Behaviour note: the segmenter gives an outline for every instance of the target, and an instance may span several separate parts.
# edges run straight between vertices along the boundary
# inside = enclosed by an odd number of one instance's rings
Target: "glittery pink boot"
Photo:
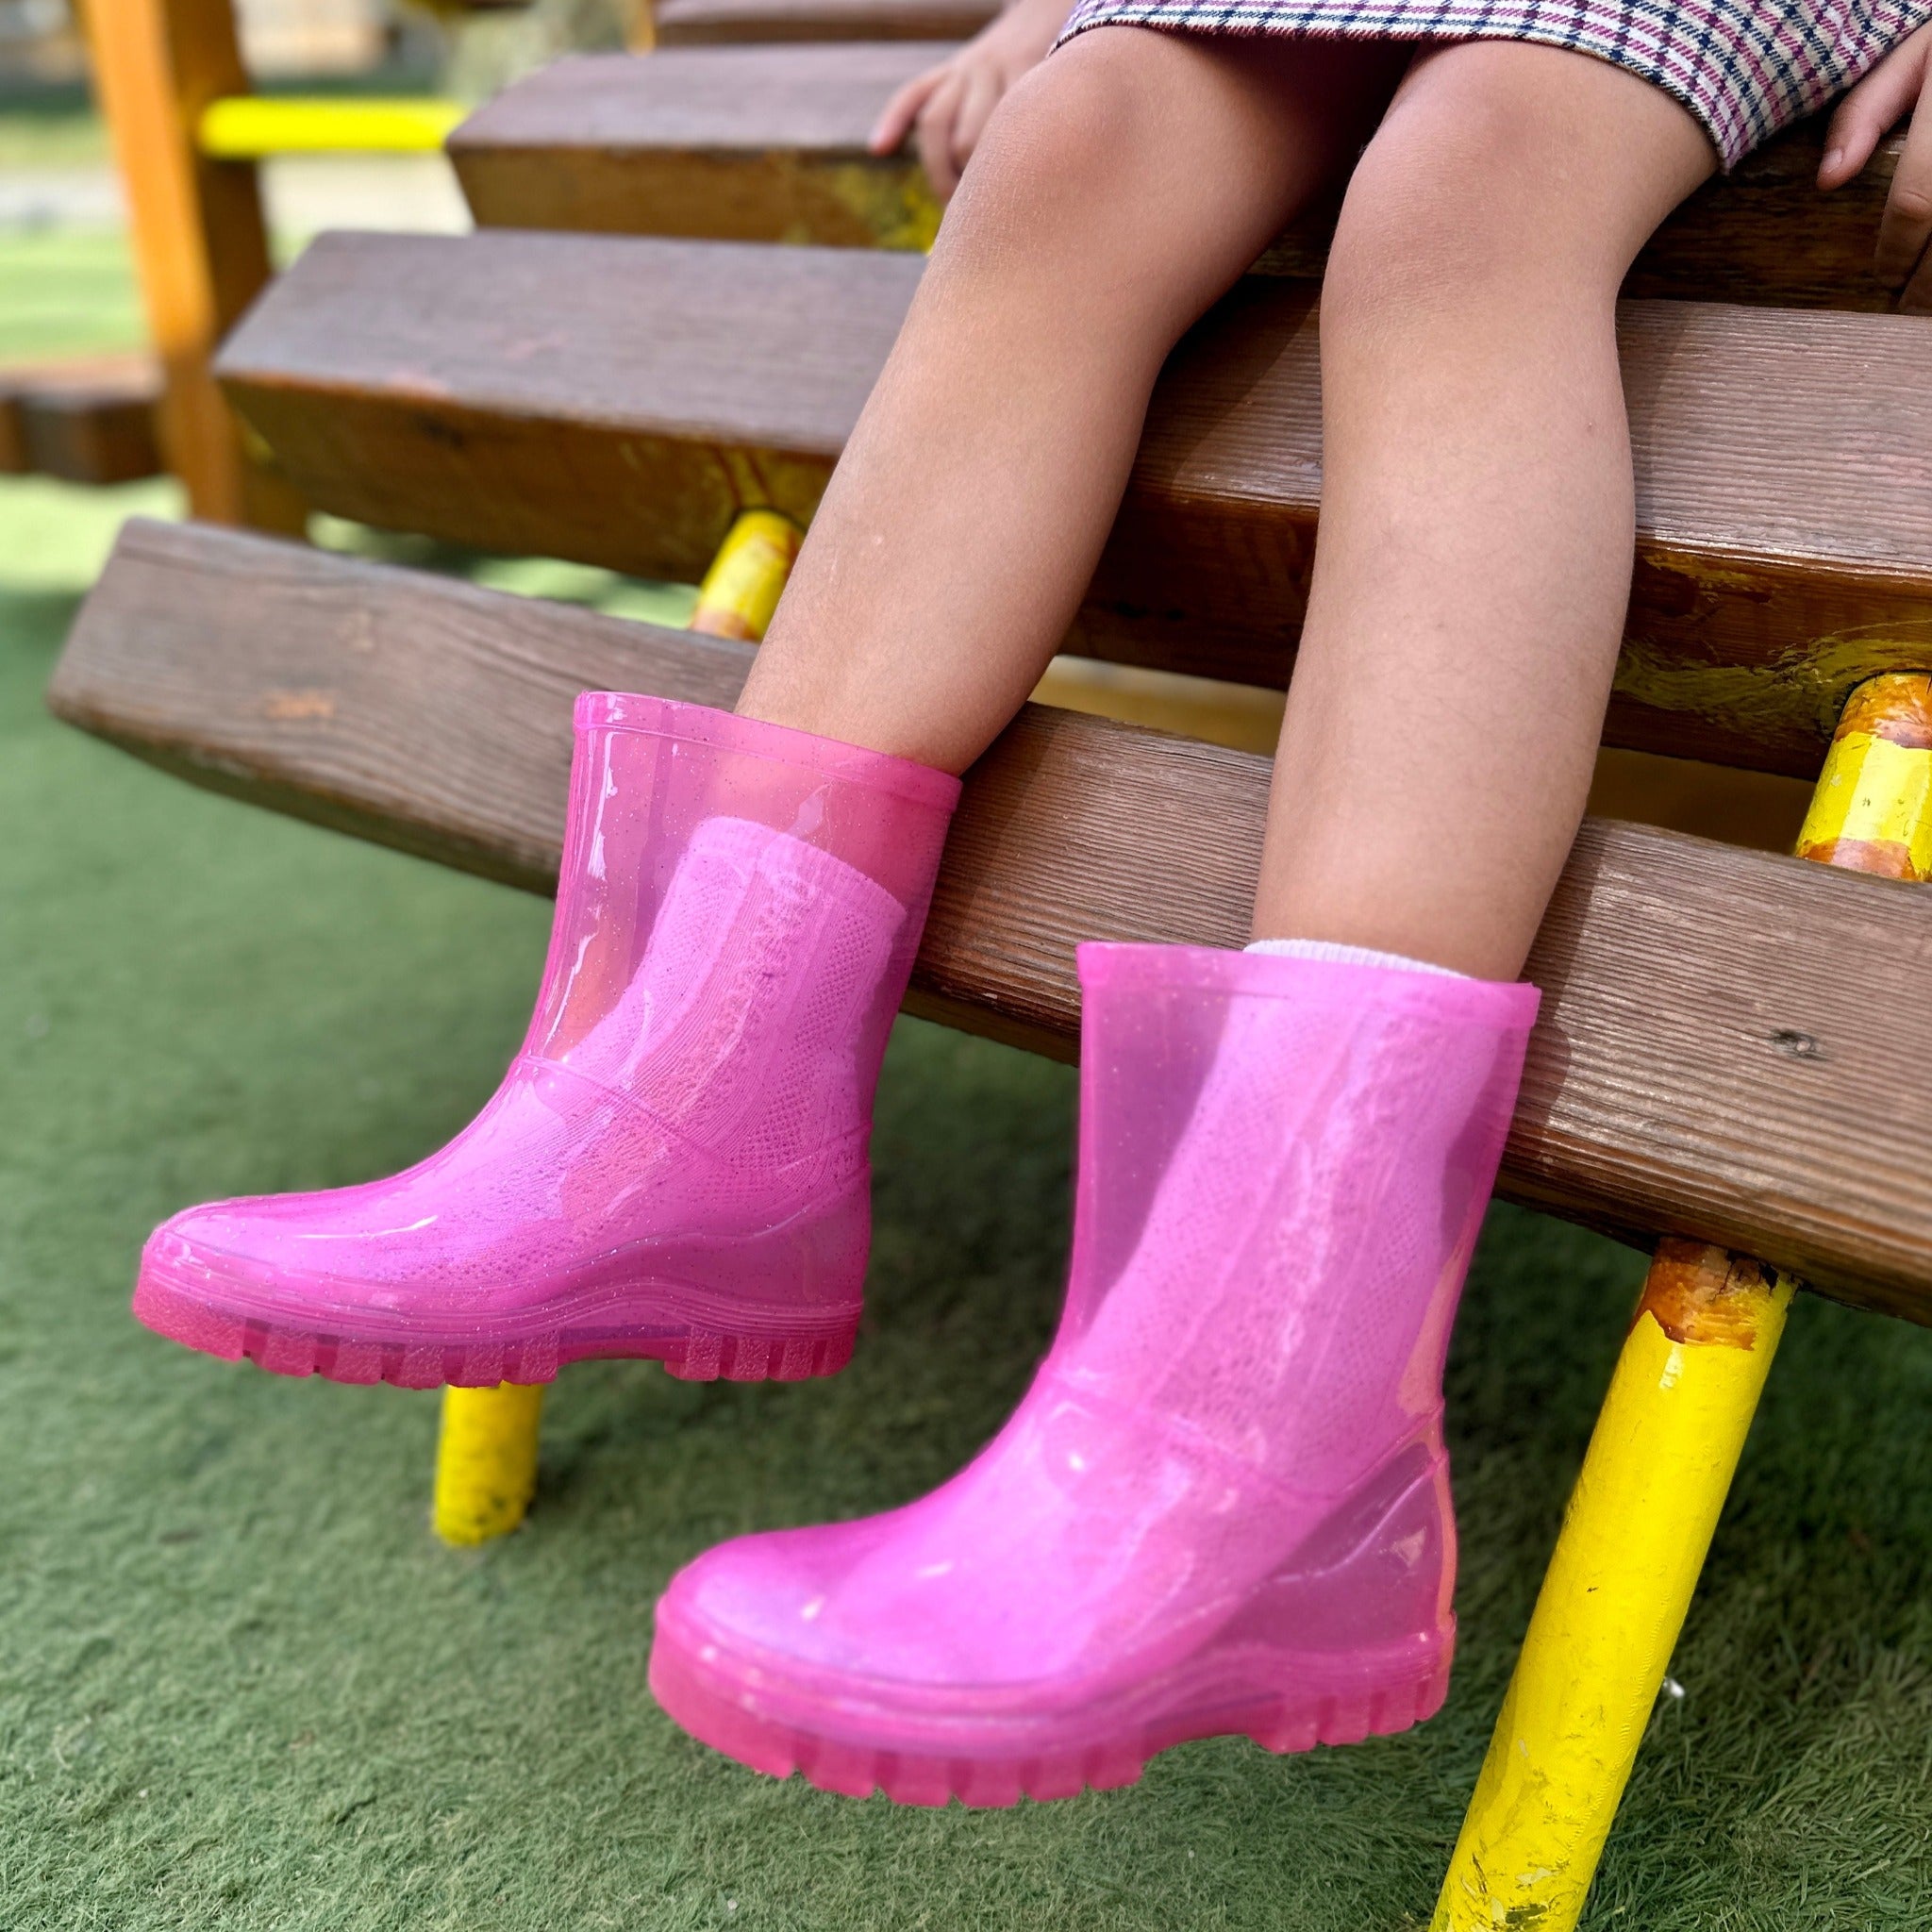
[[[567,841],[548,964],[525,1046],[477,1119],[442,1150],[393,1178],[325,1192],[228,1201],[177,1214],[145,1246],[133,1307],[141,1321],[187,1345],[286,1374],[421,1386],[547,1380],[560,1363],[591,1356],[652,1357],[684,1377],[791,1378],[835,1372],[851,1354],[869,1242],[868,1133],[880,1058],[915,953],[958,781],[932,769],[698,707],[611,692],[578,699]]]
[[[963,1474],[919,1503],[858,1523],[746,1537],[708,1552],[676,1576],[659,1606],[650,1681],[668,1711],[700,1739],[762,1771],[914,1803],[1003,1804],[1132,1781],[1150,1755],[1191,1738],[1240,1732],[1278,1752],[1398,1730],[1434,1712],[1445,1693],[1453,1644],[1454,1526],[1441,1427],[1441,1374],[1450,1325],[1508,1124],[1537,995],[1533,988],[1383,968],[1177,947],[1087,946],[1080,955],[1084,994],[1081,1151],[1072,1280],[1058,1338],[1010,1423]]]

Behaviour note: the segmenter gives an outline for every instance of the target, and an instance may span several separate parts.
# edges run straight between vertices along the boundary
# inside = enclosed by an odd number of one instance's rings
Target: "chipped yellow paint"
[[[1856,630],[1826,638],[1757,666],[1687,662],[1681,645],[1625,639],[1612,687],[1618,695],[1667,713],[1690,716],[1746,734],[1776,738],[1797,733],[1825,741],[1851,691],[1863,681],[1881,673],[1918,671],[1932,655],[1932,622],[1921,626],[1891,626],[1883,631]]]
[[[1578,1479],[1432,1921],[1433,1932],[1570,1932],[1575,1926],[1685,1615],[1796,1284],[1760,1263],[1689,1241],[1661,1241]],[[1841,715],[1797,849],[1838,867],[1924,878],[1932,869],[1932,675],[1922,668],[1931,639],[1917,657],[1837,693]],[[1840,675],[1851,645],[1840,639],[1815,656],[1822,678]],[[1874,640],[1856,641],[1868,668]]]
[[[1744,1320],[1720,1325],[1716,1340],[1676,1341],[1648,1306],[1641,1307],[1618,1361],[1432,1922],[1432,1932],[1568,1932],[1574,1926],[1645,1730],[1776,1345],[1794,1284],[1747,1261],[1730,1269],[1720,1295],[1742,1298]]]
[[[761,640],[787,582],[804,535],[792,520],[770,508],[741,512],[704,578],[689,628],[696,632],[751,641]]]
[[[491,1388],[447,1388],[443,1395],[433,1504],[433,1524],[440,1539],[452,1545],[475,1545],[509,1532],[522,1522],[535,1487],[543,1387],[505,1383]]]
[[[1836,739],[1800,836],[1799,851],[1807,857],[1840,841],[1893,847],[1899,856],[1898,874],[1923,879],[1932,874],[1932,748],[1907,747],[1864,732],[1852,732]]]

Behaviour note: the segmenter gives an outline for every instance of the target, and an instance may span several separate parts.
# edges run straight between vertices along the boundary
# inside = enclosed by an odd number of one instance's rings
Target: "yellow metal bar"
[[[760,508],[740,513],[706,574],[689,627],[695,632],[753,641],[761,641],[786,584],[803,539],[803,531],[790,518],[774,510]]]
[[[1031,695],[1034,702],[1162,729],[1240,750],[1272,754],[1279,738],[1285,697],[1283,692],[1223,681],[1069,656],[1056,656]]]
[[[449,1544],[476,1544],[518,1528],[535,1489],[543,1388],[503,1383],[493,1389],[445,1389],[435,1479],[434,1526]],[[707,574],[690,628],[755,642],[761,640],[798,552],[803,533],[789,518],[770,509],[753,509],[739,515]]]
[[[1932,876],[1932,675],[1900,673],[1875,676],[1857,688],[1845,707],[1796,847],[1801,857],[1891,877],[1923,881]]]
[[[1692,1241],[1661,1242],[1585,1459],[1432,1921],[1432,1932],[1574,1932],[1705,1559],[1796,1283],[1757,1262]],[[1922,881],[1932,875],[1932,675],[1894,673],[1867,681],[1848,700],[1797,845],[1800,855],[1842,867]]]
[[[255,160],[279,155],[309,153],[436,153],[468,110],[455,103],[439,99],[310,99],[236,96],[214,101],[202,112],[196,128],[199,151],[211,160]]]
[[[434,1493],[433,1521],[436,1532],[446,1543],[475,1545],[508,1532],[521,1523],[535,1487],[543,1387],[505,1383],[491,1388],[447,1388],[443,1396]]]
[[[1793,1284],[1748,1260],[1699,1243],[1669,1241],[1660,1248],[1586,1456],[1437,1908],[1436,1932],[1517,1927],[1563,1932],[1575,1925],[1686,1613],[1778,1339]]]

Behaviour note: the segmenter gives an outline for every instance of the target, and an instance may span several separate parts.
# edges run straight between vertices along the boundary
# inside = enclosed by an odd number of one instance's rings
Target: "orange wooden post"
[[[182,479],[193,514],[208,520],[299,533],[305,511],[293,491],[255,458],[212,376],[210,364],[220,340],[268,280],[272,268],[256,173],[252,164],[205,159],[195,145],[199,116],[214,99],[247,92],[230,0],[82,0],[95,89],[108,125],[128,209],[139,275],[152,339],[165,379],[160,425],[167,465]]]

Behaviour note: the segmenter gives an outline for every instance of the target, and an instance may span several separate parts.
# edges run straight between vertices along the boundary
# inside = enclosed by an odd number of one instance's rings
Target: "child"
[[[879,130],[889,146],[910,125],[951,209],[902,335],[835,475],[735,716],[621,693],[583,697],[553,950],[526,1048],[476,1124],[393,1181],[190,1210],[157,1232],[143,1257],[136,1312],[192,1346],[350,1380],[540,1380],[579,1355],[651,1355],[682,1375],[828,1374],[850,1353],[865,1259],[870,1101],[963,773],[1020,707],[1071,623],[1122,496],[1152,383],[1175,340],[1313,193],[1350,173],[1323,297],[1323,520],[1246,953],[1181,946],[1084,947],[1083,1105],[1074,1261],[1062,1330],[1015,1417],[963,1474],[921,1503],[859,1523],[739,1539],[691,1563],[660,1604],[651,1682],[689,1729],[758,1768],[917,1802],[1004,1802],[1130,1780],[1149,1755],[1187,1738],[1241,1731],[1278,1750],[1401,1729],[1441,1704],[1453,1643],[1454,1531],[1441,1424],[1441,1373],[1455,1305],[1511,1115],[1536,991],[1515,980],[1581,814],[1631,575],[1634,492],[1612,325],[1615,291],[1651,229],[1705,177],[1863,74],[1834,121],[1824,185],[1848,180],[1926,83],[1932,0],[1021,0],[977,42],[900,95]],[[1881,235],[1881,267],[1932,308],[1932,113],[1914,133]]]

